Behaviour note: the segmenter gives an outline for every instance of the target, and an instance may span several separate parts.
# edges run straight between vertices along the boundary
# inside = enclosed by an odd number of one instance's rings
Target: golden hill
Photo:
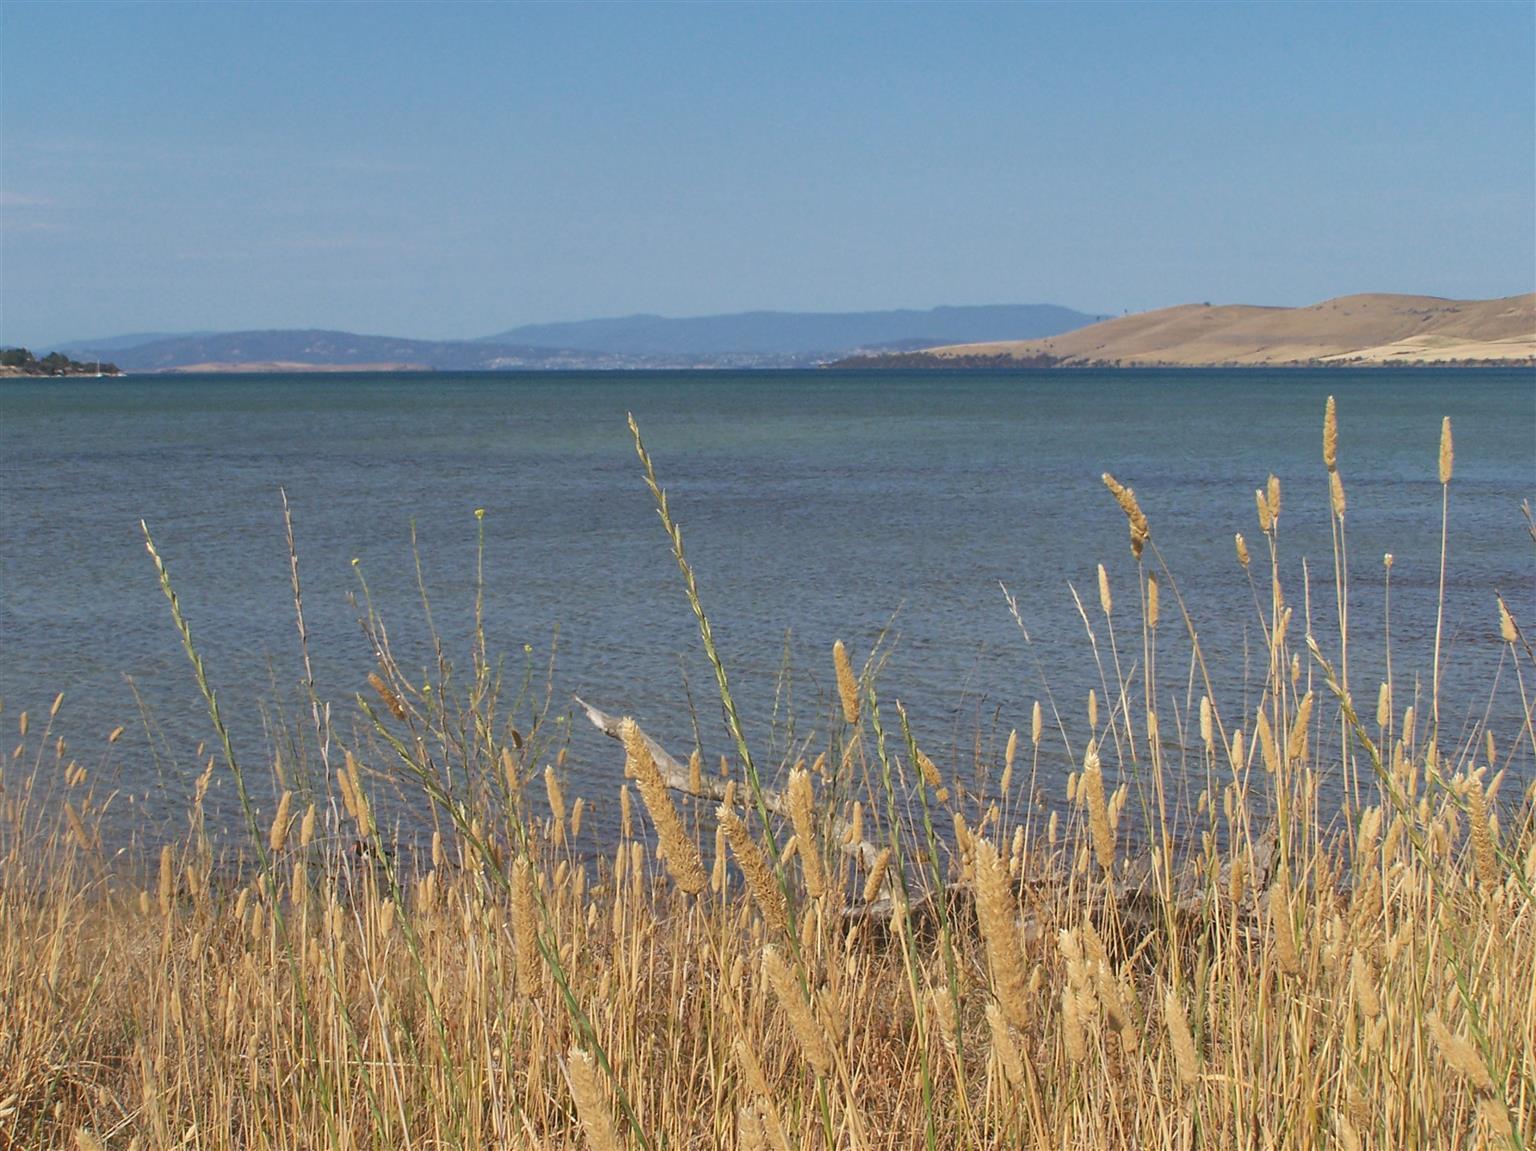
[[[1293,308],[1234,305],[1183,305],[1112,319],[1046,339],[941,346],[926,351],[939,358],[998,357],[1017,359],[1052,356],[1067,364],[1171,365],[1286,364],[1332,362],[1425,363],[1460,361],[1536,361],[1536,293],[1489,300],[1462,301],[1433,297],[1376,293],[1340,297],[1310,306]]]

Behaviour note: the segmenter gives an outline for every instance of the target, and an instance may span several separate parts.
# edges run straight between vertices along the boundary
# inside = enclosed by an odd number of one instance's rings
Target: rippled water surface
[[[1429,679],[1441,522],[1436,460],[1441,415],[1455,426],[1442,720],[1461,733],[1484,714],[1499,659],[1495,588],[1522,620],[1536,623],[1536,564],[1520,501],[1536,496],[1536,379],[1530,371],[1339,371],[1084,372],[1005,375],[663,374],[184,378],[0,383],[0,548],[3,552],[0,683],[7,732],[25,707],[38,717],[64,691],[57,727],[81,761],[121,780],[123,813],[178,810],[156,787],[186,788],[209,727],[139,533],[146,520],[166,560],[243,755],[260,763],[276,716],[298,722],[300,666],[278,492],[286,488],[294,514],[318,689],[348,731],[374,659],[357,623],[361,575],[404,663],[423,675],[431,662],[411,545],[413,530],[435,622],[450,657],[468,663],[479,508],[485,508],[485,615],[490,647],[518,674],[530,644],[542,668],[558,630],[553,686],[557,710],[576,692],[611,711],[632,713],[674,748],[691,748],[690,691],[710,758],[727,749],[711,677],[624,421],[635,412],[682,527],[719,643],[758,739],[766,745],[782,668],[790,669],[772,759],[781,752],[786,716],[807,731],[831,686],[829,647],[839,637],[860,657],[890,628],[884,694],[904,701],[924,742],[951,766],[970,763],[976,741],[1000,740],[1049,689],[1080,741],[1087,689],[1100,682],[1070,588],[1076,586],[1099,629],[1095,564],[1108,565],[1125,671],[1140,676],[1135,574],[1123,518],[1098,479],[1108,469],[1135,488],[1206,646],[1225,710],[1251,710],[1259,629],[1253,591],[1233,555],[1239,530],[1266,564],[1251,495],[1271,471],[1282,477],[1281,562],[1288,598],[1305,614],[1304,556],[1311,576],[1310,614],[1321,636],[1333,629],[1333,558],[1319,437],[1325,396],[1338,396],[1352,589],[1351,666],[1373,706],[1382,667],[1382,553],[1393,552],[1391,615],[1394,672]],[[1158,667],[1163,711],[1174,718],[1190,703],[1188,645],[1165,589]],[[618,748],[578,725],[568,765],[602,814],[622,767]],[[1495,699],[1496,733],[1514,739],[1512,711]],[[1015,594],[1031,644],[1010,615],[1000,584]],[[105,762],[104,735],[120,723],[129,729]]]

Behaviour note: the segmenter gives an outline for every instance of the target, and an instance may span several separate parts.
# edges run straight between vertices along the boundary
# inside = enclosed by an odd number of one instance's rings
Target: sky
[[[828,311],[993,303],[1055,303],[1106,314],[1196,301],[1296,305],[1365,290],[1486,298],[1536,289],[1536,4],[556,4],[44,4],[0,2],[0,343],[32,346],[133,332],[315,327],[426,338],[479,337],[527,323],[649,312],[677,316],[764,309]]]

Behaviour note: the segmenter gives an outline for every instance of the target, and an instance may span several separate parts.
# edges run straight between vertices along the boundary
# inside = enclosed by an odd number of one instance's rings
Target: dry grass
[[[1071,755],[1033,708],[1029,748],[1010,737],[1004,761],[944,773],[880,698],[873,659],[860,674],[840,649],[816,768],[792,775],[793,852],[745,746],[723,668],[715,667],[739,754],[725,803],[674,807],[635,728],[626,728],[629,769],[660,828],[663,860],[625,793],[620,839],[598,845],[566,799],[539,709],[517,719],[499,710],[498,676],[477,644],[466,686],[420,690],[398,672],[376,618],[378,708],[359,700],[373,732],[333,770],[274,781],[275,817],[256,819],[239,869],[219,865],[194,794],[186,834],[137,871],[110,865],[99,832],[106,798],[42,723],[18,717],[21,740],[0,776],[0,1147],[398,1148],[1447,1147],[1527,1143],[1536,1122],[1536,947],[1534,802],[1532,708],[1522,680],[1533,654],[1516,620],[1488,594],[1506,651],[1499,685],[1522,720],[1519,729],[1442,738],[1431,705],[1393,711],[1412,681],[1348,666],[1342,500],[1335,500],[1336,627],[1305,634],[1279,573],[1279,482],[1258,493],[1263,541],[1233,575],[1254,580],[1268,649],[1262,685],[1207,684],[1199,641],[1139,508],[1130,509],[1136,564],[1139,659],[1123,661],[1107,576],[1084,656],[1098,661],[1100,626],[1113,655],[1091,744],[1074,755],[1073,808],[1046,817],[1021,796],[1049,754]],[[376,828],[385,795],[402,790],[432,815],[432,850],[391,853]],[[1171,627],[1189,639],[1192,707],[1161,717],[1156,648]],[[711,660],[715,656],[697,586],[658,486],[657,496]],[[223,740],[224,763],[246,795],[246,773]],[[847,852],[841,838],[866,838],[876,851]],[[314,709],[317,747],[334,739]]]
[[[1461,300],[1377,293],[1343,297],[1297,308],[1189,304],[1110,319],[1046,339],[952,345],[927,350],[936,357],[997,356],[1025,359],[1045,353],[1073,363],[1166,364],[1280,364],[1312,361],[1354,363],[1443,363],[1459,361],[1529,362],[1536,354],[1536,294],[1485,300]]]

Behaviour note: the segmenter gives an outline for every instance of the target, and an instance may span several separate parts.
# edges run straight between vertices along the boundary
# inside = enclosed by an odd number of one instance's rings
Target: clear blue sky
[[[32,344],[137,331],[313,326],[426,337],[480,336],[527,322],[646,312],[682,315],[754,309],[838,310],[1044,301],[1115,313],[1190,301],[1298,304],[1366,289],[1481,298],[1536,288],[1536,4],[1246,5],[589,5],[32,4],[0,3],[0,342]]]

